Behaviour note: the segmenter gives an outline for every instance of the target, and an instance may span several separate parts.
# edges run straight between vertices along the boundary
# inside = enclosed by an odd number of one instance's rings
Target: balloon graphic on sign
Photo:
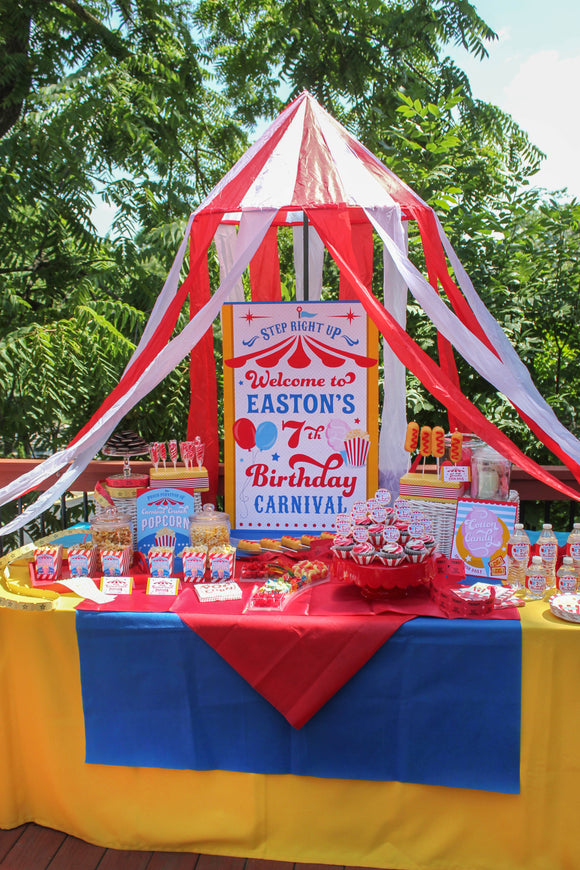
[[[240,448],[250,450],[256,445],[256,429],[254,423],[250,420],[246,418],[239,418],[233,423],[232,431],[234,439]]]
[[[278,433],[276,425],[270,421],[263,422],[257,427],[255,435],[255,445],[261,450],[267,450],[273,446],[276,442]]]

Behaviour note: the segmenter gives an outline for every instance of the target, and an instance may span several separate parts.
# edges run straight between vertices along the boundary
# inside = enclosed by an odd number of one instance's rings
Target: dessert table
[[[574,831],[577,780],[580,769],[580,704],[576,687],[580,663],[579,627],[555,619],[544,602],[528,603],[521,611],[521,622],[419,618],[404,623],[309,721],[296,730],[175,613],[75,613],[78,597],[64,594],[53,612],[28,612],[0,608],[0,827],[11,828],[31,820],[107,847],[199,852],[274,859],[417,870],[521,868],[527,870],[579,866],[580,850]],[[499,649],[508,673],[498,707],[490,704],[485,662]],[[513,730],[505,726],[521,702],[520,775],[499,784],[496,771],[513,766]],[[507,638],[521,629],[521,671],[514,668]],[[461,710],[447,688],[454,673],[470,699]],[[471,786],[444,784],[445,769]],[[411,673],[416,675],[407,692],[401,691]]]

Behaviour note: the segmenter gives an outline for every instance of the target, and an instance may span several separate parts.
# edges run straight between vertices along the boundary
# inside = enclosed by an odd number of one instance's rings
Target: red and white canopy
[[[116,388],[70,445],[0,491],[0,505],[17,498],[57,471],[63,471],[57,484],[0,532],[9,533],[30,521],[67,489],[131,408],[152,390],[192,349],[192,409],[189,427],[203,434],[207,442],[206,463],[214,480],[217,473],[217,430],[215,420],[215,370],[210,328],[223,303],[238,296],[242,274],[249,266],[253,300],[281,298],[276,235],[276,226],[309,224],[311,299],[320,291],[323,248],[327,250],[341,269],[341,297],[359,299],[383,335],[385,358],[385,403],[379,455],[381,484],[395,490],[408,461],[403,449],[405,426],[405,367],[412,371],[448,410],[451,425],[473,432],[529,473],[573,499],[578,495],[529,459],[467,399],[460,389],[453,354],[453,348],[511,402],[536,435],[580,479],[580,442],[563,426],[537,390],[505,334],[477,294],[432,209],[333,118],[306,91],[291,103],[237,162],[190,217],[183,242],[135,352]],[[440,365],[431,359],[405,331],[405,309],[408,289],[437,328]],[[416,221],[421,235],[428,281],[408,258],[406,247],[407,222]],[[371,292],[373,232],[382,239],[384,270],[382,302]],[[214,241],[221,261],[221,286],[211,295],[206,252]],[[172,338],[178,315],[189,294],[191,321],[180,333]],[[302,293],[302,245],[295,245],[298,293]],[[190,260],[189,276],[180,286],[179,273],[188,245]],[[438,294],[444,289],[448,302]]]

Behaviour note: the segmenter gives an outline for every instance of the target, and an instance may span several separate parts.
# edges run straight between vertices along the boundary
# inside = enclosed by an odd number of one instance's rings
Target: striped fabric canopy
[[[320,292],[323,246],[341,269],[341,298],[358,298],[384,337],[385,403],[379,453],[381,485],[395,489],[408,461],[403,449],[405,425],[405,369],[409,369],[448,410],[450,426],[476,434],[518,466],[573,500],[579,495],[529,459],[467,399],[460,389],[453,349],[510,401],[535,434],[580,479],[580,443],[560,422],[539,393],[503,331],[479,297],[431,208],[322,108],[307,91],[290,103],[191,215],[182,244],[139,343],[116,388],[68,447],[0,490],[0,505],[23,495],[55,472],[62,472],[57,483],[0,531],[6,535],[30,521],[67,490],[131,408],[152,390],[192,349],[192,400],[188,430],[201,432],[206,442],[206,463],[215,484],[217,473],[217,401],[211,327],[224,302],[239,298],[241,276],[249,266],[253,301],[281,298],[276,227],[302,225],[306,215],[313,241],[309,269],[318,250],[318,279],[310,299]],[[429,357],[405,331],[405,314],[408,289],[438,330],[439,364]],[[428,279],[409,261],[406,249],[406,225],[415,220],[421,235]],[[372,234],[382,239],[384,255],[383,300],[372,293]],[[221,260],[221,286],[211,294],[206,253],[214,240]],[[173,337],[177,318],[189,295],[191,322]],[[189,246],[189,275],[180,286],[179,272]],[[297,261],[297,291],[301,279]],[[294,246],[299,260],[302,249]]]

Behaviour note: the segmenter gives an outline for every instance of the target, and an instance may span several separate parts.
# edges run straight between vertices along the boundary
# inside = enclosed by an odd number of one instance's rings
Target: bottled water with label
[[[526,597],[530,599],[539,599],[543,597],[546,591],[547,587],[546,571],[544,567],[542,558],[538,555],[533,557],[531,563],[526,570],[525,581]]]
[[[556,590],[560,593],[576,593],[578,590],[578,575],[575,569],[573,559],[569,556],[564,556],[561,567],[558,569],[556,577]]]
[[[574,523],[573,528],[568,538],[566,546],[566,554],[573,559],[575,570],[580,571],[580,523]]]
[[[552,524],[544,524],[538,540],[537,549],[537,553],[541,559],[546,572],[548,589],[555,585],[555,574],[558,555],[558,542],[552,528]]]
[[[524,587],[525,581],[525,573],[529,563],[530,553],[530,541],[528,536],[524,529],[524,525],[516,522],[513,533],[508,543],[508,568],[507,585],[518,589]]]

